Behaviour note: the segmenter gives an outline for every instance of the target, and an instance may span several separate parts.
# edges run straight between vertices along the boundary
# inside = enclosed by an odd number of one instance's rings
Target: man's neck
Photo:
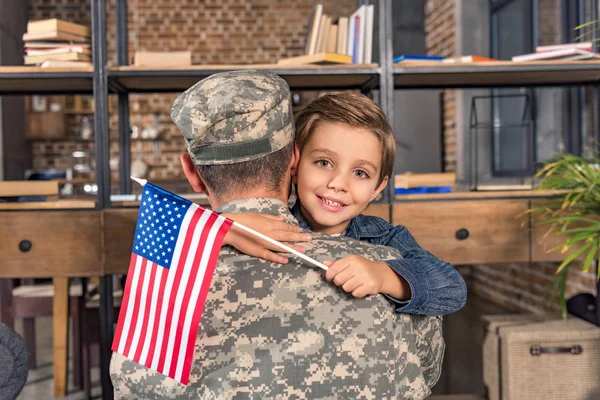
[[[209,203],[214,211],[215,210],[224,204],[228,203],[232,201],[253,198],[272,198],[277,199],[287,204],[289,195],[288,195],[287,191],[282,191],[279,193],[269,190],[261,189],[253,190],[241,193],[237,193],[231,196],[225,196],[218,199],[214,197],[209,195],[208,198]]]

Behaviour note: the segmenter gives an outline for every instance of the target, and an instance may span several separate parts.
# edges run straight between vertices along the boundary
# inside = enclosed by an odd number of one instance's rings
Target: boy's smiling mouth
[[[347,205],[337,200],[332,199],[317,195],[315,196],[320,200],[321,204],[325,206],[325,208],[331,211],[339,211]]]

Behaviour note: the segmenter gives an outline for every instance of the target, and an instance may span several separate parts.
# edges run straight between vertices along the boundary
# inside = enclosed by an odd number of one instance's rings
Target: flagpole
[[[294,254],[301,258],[318,267],[326,271],[329,268],[323,264],[288,246],[252,229],[245,226],[234,221],[233,225],[266,241],[283,249],[290,253]]]
[[[270,243],[288,252],[293,254],[318,267],[324,270],[328,270],[327,266],[308,256],[288,246],[265,235],[243,225],[237,222],[233,221],[233,225]],[[147,183],[147,180],[138,178],[131,176],[131,179],[143,186]]]

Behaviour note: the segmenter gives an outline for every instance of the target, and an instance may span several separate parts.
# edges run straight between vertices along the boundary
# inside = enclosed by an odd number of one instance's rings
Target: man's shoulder
[[[306,248],[306,254],[314,254],[317,259],[322,255],[328,256],[330,261],[333,258],[340,258],[346,255],[353,254],[359,254],[367,258],[387,259],[400,258],[399,252],[392,248],[384,246],[371,244],[365,241],[356,240],[348,237],[333,237],[328,235],[317,233],[312,233],[313,241],[301,244]]]

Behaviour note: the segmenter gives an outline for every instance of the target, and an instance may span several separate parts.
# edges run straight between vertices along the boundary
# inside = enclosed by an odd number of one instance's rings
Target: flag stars
[[[172,235],[170,239],[171,241],[175,241],[173,240],[175,239]]]
[[[159,196],[156,194],[155,193],[153,197],[156,198]]]
[[[170,215],[173,213],[170,211],[168,211],[167,214]]]
[[[177,214],[177,218],[181,218],[181,214]]]
[[[172,218],[171,217],[170,222],[174,222],[174,219]]]

